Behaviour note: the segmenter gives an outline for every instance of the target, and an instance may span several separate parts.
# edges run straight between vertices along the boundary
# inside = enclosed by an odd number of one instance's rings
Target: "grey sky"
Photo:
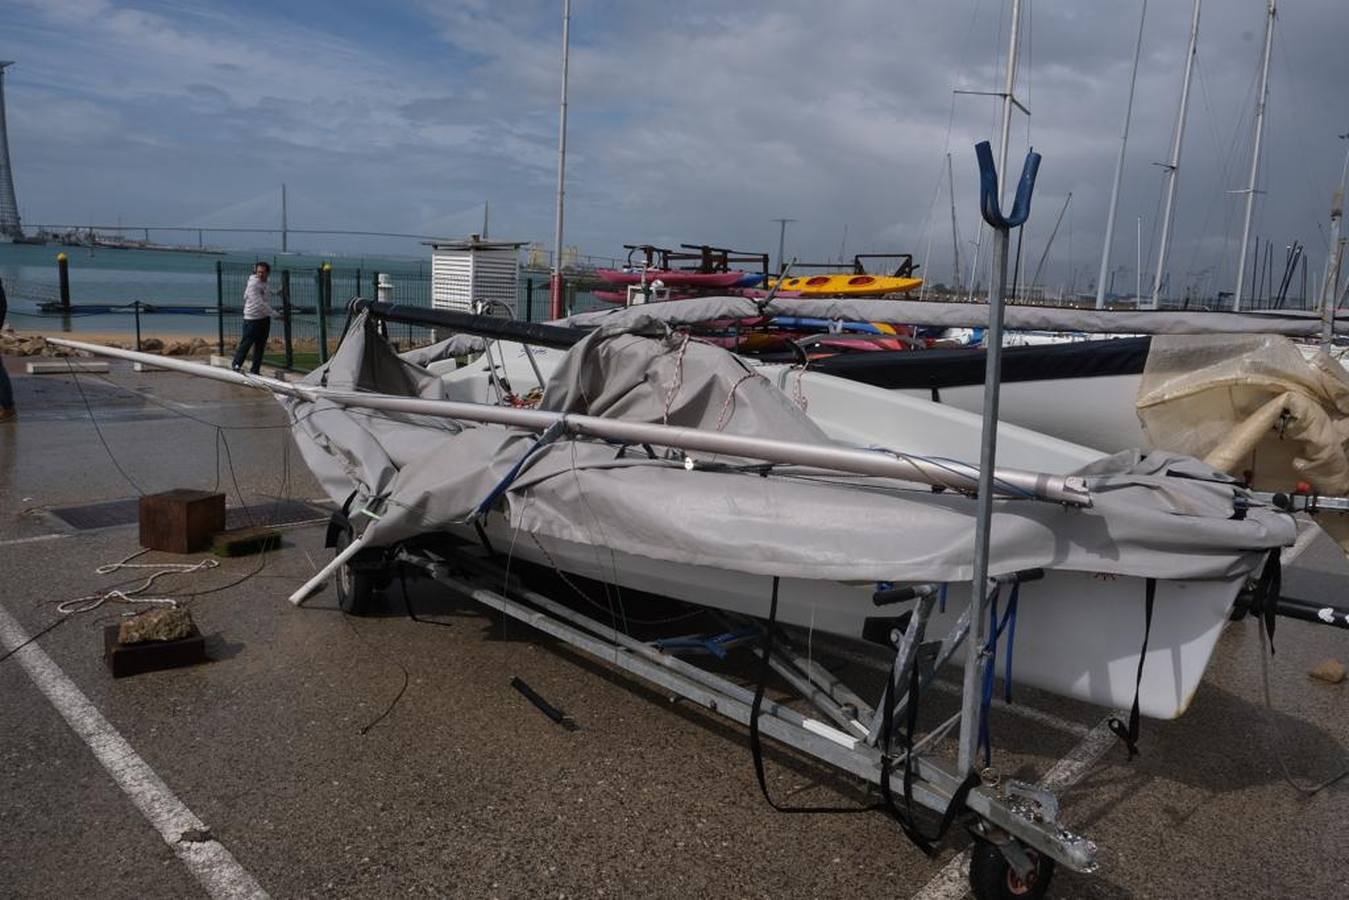
[[[281,180],[291,185],[291,224],[461,234],[478,228],[483,198],[492,200],[494,235],[551,241],[561,3],[531,0],[357,5],[292,4],[283,13],[252,3],[26,0],[0,14],[0,56],[20,61],[9,74],[9,123],[20,205],[27,221],[149,220],[169,224],[264,225],[277,221]],[[787,250],[808,259],[834,258],[846,223],[849,250],[929,250],[931,279],[949,281],[951,249],[944,153],[953,153],[959,221],[966,241],[976,236],[974,141],[996,136],[995,100],[952,96],[952,88],[998,87],[1007,11],[997,0],[680,3],[575,0],[567,242],[595,254],[618,254],[620,243],[705,241],[756,250],[776,249],[775,216],[794,216]],[[1034,113],[1014,126],[1013,169],[1030,139],[1045,159],[1024,255],[1033,266],[1068,190],[1075,196],[1049,260],[1047,282],[1086,289],[1094,278],[1125,101],[1139,2],[1030,0],[1020,93]],[[1343,0],[1287,0],[1276,29],[1266,150],[1256,232],[1281,246],[1294,238],[1307,243],[1314,274],[1326,260],[1325,223],[1349,128],[1349,10]],[[1241,200],[1228,192],[1244,186],[1264,9],[1263,0],[1207,0],[1182,171],[1172,272],[1219,268],[1218,288],[1231,289]],[[1161,178],[1175,116],[1190,0],[1151,0],[1117,232],[1115,260],[1128,268],[1117,288],[1133,279],[1135,216],[1142,216],[1145,259],[1153,257]],[[308,249],[418,250],[417,246],[324,239],[296,239]]]

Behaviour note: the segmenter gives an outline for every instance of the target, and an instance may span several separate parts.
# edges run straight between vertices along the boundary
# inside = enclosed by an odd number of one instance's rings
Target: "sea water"
[[[47,245],[29,245],[0,242],[0,280],[5,287],[9,310],[6,323],[21,331],[61,332],[62,316],[40,313],[39,304],[59,300],[58,252],[67,254],[72,304],[130,304],[136,301],[214,309],[217,302],[216,264],[219,260],[233,267],[266,260],[277,270],[283,267],[310,273],[327,261],[337,269],[360,269],[366,273],[421,274],[429,270],[430,258],[322,256],[264,251],[190,252]],[[217,322],[214,313],[197,315],[149,314],[142,316],[142,331],[147,334],[216,334]],[[69,322],[70,331],[133,333],[135,325],[132,311],[71,315]],[[242,297],[223,297],[225,305],[241,306]]]

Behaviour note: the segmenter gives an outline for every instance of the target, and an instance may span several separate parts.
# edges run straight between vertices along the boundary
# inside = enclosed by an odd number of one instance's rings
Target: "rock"
[[[143,612],[122,622],[119,627],[118,639],[121,644],[132,644],[155,640],[162,641],[178,640],[190,636],[194,630],[194,624],[188,611],[181,607],[160,607]]]
[[[167,344],[164,350],[164,354],[170,356],[185,356],[190,354],[191,348],[190,343],[181,341],[174,341]]]
[[[1332,684],[1337,684],[1345,680],[1346,672],[1344,664],[1337,659],[1326,659],[1321,662],[1309,672],[1310,677]]]
[[[190,347],[190,355],[196,356],[209,355],[212,350],[212,344],[202,338],[198,337],[191,340]]]
[[[165,345],[161,339],[151,337],[143,340],[141,346],[142,352],[153,353],[159,353],[163,352]]]

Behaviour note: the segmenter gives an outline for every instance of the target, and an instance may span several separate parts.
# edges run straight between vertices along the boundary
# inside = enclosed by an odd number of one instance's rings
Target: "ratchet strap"
[[[1128,759],[1132,760],[1138,753],[1137,744],[1140,728],[1140,703],[1139,696],[1154,608],[1156,589],[1156,579],[1150,578],[1146,579],[1145,601],[1145,627],[1136,677],[1135,695],[1127,726],[1117,717],[1112,717],[1108,723],[1110,730],[1125,743],[1128,753]]]
[[[759,720],[767,682],[771,668],[770,661],[773,649],[779,596],[780,578],[774,575],[772,582],[769,616],[766,628],[758,682],[751,707],[749,727],[749,742],[756,776],[764,798],[774,810],[784,813],[854,813],[874,811],[875,806],[845,807],[804,807],[779,805],[771,796],[767,786],[759,726]]]

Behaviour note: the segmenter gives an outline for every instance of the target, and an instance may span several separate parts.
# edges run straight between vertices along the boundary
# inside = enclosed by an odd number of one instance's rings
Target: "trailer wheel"
[[[349,564],[341,566],[335,576],[336,589],[339,606],[344,613],[355,616],[364,616],[369,615],[374,604],[374,594],[377,588],[376,576],[367,571],[363,571]],[[353,539],[352,531],[344,529],[336,535],[334,549],[336,554],[343,552]]]
[[[1024,848],[1035,866],[1027,878],[1023,879],[1017,874],[999,848],[988,841],[976,840],[973,847],[970,868],[970,881],[973,894],[978,900],[1037,900],[1044,897],[1054,871],[1054,860],[1030,848]]]

